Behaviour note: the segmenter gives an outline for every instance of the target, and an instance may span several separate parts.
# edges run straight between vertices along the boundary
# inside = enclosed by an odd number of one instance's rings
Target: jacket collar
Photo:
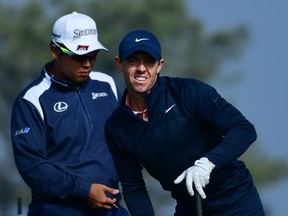
[[[46,63],[41,72],[41,74],[44,77],[49,77],[52,83],[58,86],[66,87],[67,88],[76,89],[85,85],[86,85],[89,79],[89,78],[84,82],[80,85],[79,86],[75,86],[74,84],[69,81],[64,81],[56,78],[55,76],[51,75],[49,71],[50,71],[53,66],[54,62],[53,61]]]

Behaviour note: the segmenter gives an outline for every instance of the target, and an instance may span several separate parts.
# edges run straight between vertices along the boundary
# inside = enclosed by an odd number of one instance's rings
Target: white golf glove
[[[186,186],[189,194],[192,196],[194,195],[193,185],[193,181],[196,189],[202,198],[203,199],[207,198],[205,192],[204,194],[203,188],[209,183],[210,175],[211,172],[215,166],[212,162],[209,161],[207,157],[203,157],[198,160],[195,161],[194,165],[190,167],[186,170],[174,180],[174,183],[177,184],[181,182],[186,178]]]

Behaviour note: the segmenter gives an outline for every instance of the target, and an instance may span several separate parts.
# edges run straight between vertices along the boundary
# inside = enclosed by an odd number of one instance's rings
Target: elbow
[[[248,129],[246,126],[246,130],[247,136],[249,133],[249,136],[246,137],[249,137],[250,141],[251,144],[256,141],[257,137],[257,133],[255,128],[254,125],[250,123]]]
[[[256,141],[257,137],[257,133],[254,125],[252,123],[251,126],[251,132],[252,136],[251,134],[252,140],[252,142]]]
[[[255,129],[252,134],[252,143],[256,141],[257,139],[257,133]]]

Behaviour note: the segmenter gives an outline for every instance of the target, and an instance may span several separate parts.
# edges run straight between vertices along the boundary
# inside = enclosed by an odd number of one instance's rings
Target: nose
[[[141,71],[146,71],[146,69],[144,61],[140,61],[138,66],[138,70]]]
[[[92,60],[88,58],[85,59],[85,60],[81,62],[81,66],[85,68],[88,68],[93,66],[93,60]]]

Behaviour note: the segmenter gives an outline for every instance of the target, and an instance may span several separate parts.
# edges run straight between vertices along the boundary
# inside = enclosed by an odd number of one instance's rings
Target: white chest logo
[[[167,109],[165,111],[166,115],[176,104],[174,104]]]
[[[108,97],[108,93],[104,92],[100,92],[98,93],[92,92],[92,99],[94,100],[100,97]]]
[[[56,104],[55,102],[54,109],[56,112],[62,112],[66,110],[67,110],[68,106],[65,102],[57,102]]]

